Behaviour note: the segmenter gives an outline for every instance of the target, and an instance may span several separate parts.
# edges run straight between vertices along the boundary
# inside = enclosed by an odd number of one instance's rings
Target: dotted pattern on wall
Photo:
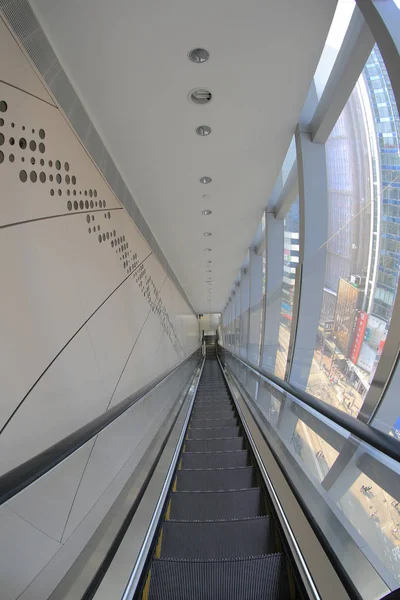
[[[3,15],[55,98],[58,105],[64,112],[77,135],[114,192],[128,212],[165,271],[171,279],[192,311],[196,312],[192,306],[185,292],[148,226],[141,212],[103,143],[52,48],[28,0],[9,0],[5,2],[0,0]]]
[[[162,327],[178,354],[182,349],[176,331],[152,278],[147,272],[144,264],[139,264],[138,256],[129,245],[124,233],[112,228],[113,210],[107,210],[106,200],[100,198],[97,190],[93,188],[86,189],[81,187],[70,163],[65,161],[62,163],[57,157],[51,156],[46,143],[46,130],[41,127],[37,129],[13,122],[10,109],[6,100],[0,99],[0,173],[7,163],[11,163],[16,175],[22,183],[31,183],[43,186],[43,191],[64,204],[66,214],[83,213],[82,225],[93,239],[93,243],[107,244],[111,252],[115,252],[117,263],[121,265],[128,276],[132,275],[140,291],[146,299],[153,313],[158,316]],[[12,135],[5,135],[6,131],[11,131]]]

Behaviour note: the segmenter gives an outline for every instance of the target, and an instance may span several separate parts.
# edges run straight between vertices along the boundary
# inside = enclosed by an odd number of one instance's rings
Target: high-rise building
[[[368,311],[387,322],[390,320],[399,277],[400,249],[400,121],[392,86],[383,59],[376,45],[367,62],[363,74],[369,97],[377,140],[377,164],[373,166],[375,171],[374,185],[375,191],[374,198],[372,255],[376,262],[376,272],[371,288]]]

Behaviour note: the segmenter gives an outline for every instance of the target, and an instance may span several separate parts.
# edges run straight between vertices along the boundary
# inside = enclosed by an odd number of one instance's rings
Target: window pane
[[[278,350],[276,358],[275,373],[280,378],[284,379],[285,375],[286,365],[292,321],[293,304],[295,288],[296,274],[296,270],[299,263],[299,199],[297,198],[286,216],[284,227],[284,256],[283,277],[281,289],[281,304],[278,346]]]
[[[249,331],[249,270],[247,267],[242,273],[240,289],[241,293],[241,310],[240,333],[240,355],[246,358],[247,356],[248,337]]]
[[[250,253],[250,298],[249,321],[249,333],[248,356],[248,360],[257,365],[259,364],[259,356],[261,344],[263,309],[265,293],[266,263],[266,256],[265,243],[262,243],[260,247],[256,251],[252,250]],[[263,225],[263,231],[265,228],[265,221]]]
[[[328,184],[328,234],[326,244],[326,269],[321,311],[314,355],[307,385],[307,391],[353,416],[357,416],[374,375],[386,338],[397,288],[400,258],[400,221],[398,192],[400,187],[399,118],[389,78],[379,50],[375,47],[358,82],[326,144],[326,153]],[[389,121],[381,117],[383,107],[390,117]]]

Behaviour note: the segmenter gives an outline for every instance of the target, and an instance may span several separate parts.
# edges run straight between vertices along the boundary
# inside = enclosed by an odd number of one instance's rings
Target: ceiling
[[[223,308],[256,230],[292,136],[326,38],[336,5],[334,0],[202,0],[58,0],[30,0],[62,64],[158,242],[197,312],[218,312]],[[193,105],[187,98],[189,91],[200,86],[210,88],[213,100],[206,106]],[[198,46],[208,49],[211,58],[204,64],[194,64],[188,58],[188,52]],[[207,138],[196,135],[195,127],[208,124],[213,130]],[[198,180],[203,176],[212,176],[213,182],[203,186]],[[206,280],[211,275],[211,301]],[[208,217],[201,214],[205,208],[213,211]],[[212,237],[204,237],[203,232],[212,232]]]

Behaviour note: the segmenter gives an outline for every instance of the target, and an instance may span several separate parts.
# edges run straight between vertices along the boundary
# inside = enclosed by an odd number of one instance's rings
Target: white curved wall
[[[69,434],[174,366],[199,346],[197,319],[162,268],[144,239],[89,157],[3,23],[0,20],[0,267],[2,290],[0,297],[1,318],[0,323],[0,473],[6,472]],[[114,433],[123,422],[115,423],[58,467],[0,509],[0,540],[25,540],[0,561],[10,583],[2,589],[2,599],[18,597],[76,530],[86,515],[97,506],[104,492],[124,467],[123,485],[141,454],[134,455],[148,429],[163,417],[173,398],[173,393],[163,409],[158,399],[136,407],[124,421],[130,430]],[[121,486],[117,486],[95,520],[97,525]],[[18,577],[12,578],[13,563]]]

